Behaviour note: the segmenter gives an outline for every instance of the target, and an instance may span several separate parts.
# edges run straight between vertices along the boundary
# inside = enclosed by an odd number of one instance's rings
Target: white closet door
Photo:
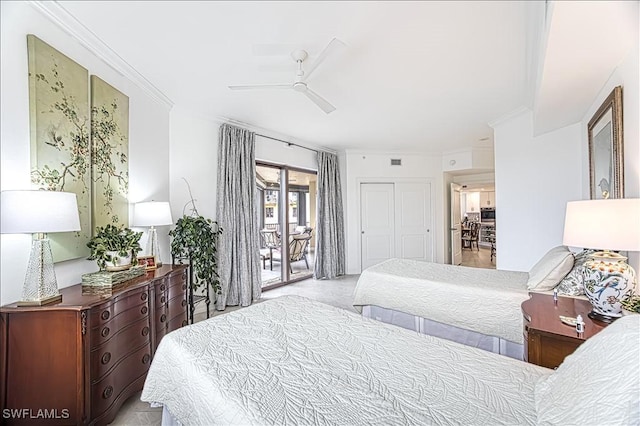
[[[363,183],[360,188],[361,196],[361,266],[362,270],[395,256],[394,209],[394,185],[382,183]]]
[[[396,257],[407,259],[433,261],[431,238],[431,208],[430,183],[395,183],[395,203],[396,231],[395,235]]]

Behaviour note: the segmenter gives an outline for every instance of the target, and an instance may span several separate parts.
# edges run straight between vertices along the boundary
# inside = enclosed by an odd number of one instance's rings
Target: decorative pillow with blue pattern
[[[557,288],[559,294],[577,296],[585,294],[584,290],[583,281],[584,264],[589,259],[589,255],[595,252],[595,250],[587,249],[575,254],[575,259],[573,267],[566,277],[562,279]]]

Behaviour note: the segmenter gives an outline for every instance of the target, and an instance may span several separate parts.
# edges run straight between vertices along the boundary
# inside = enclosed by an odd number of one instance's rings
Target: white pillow
[[[582,344],[573,354],[568,356],[553,374],[537,383],[534,390],[536,412],[539,425],[623,425],[640,424],[640,315],[632,314],[621,318]]]
[[[574,257],[570,250],[564,246],[559,246],[550,250],[532,267],[529,273],[529,279],[527,283],[528,290],[546,291],[552,289],[569,273],[573,266],[574,262]]]

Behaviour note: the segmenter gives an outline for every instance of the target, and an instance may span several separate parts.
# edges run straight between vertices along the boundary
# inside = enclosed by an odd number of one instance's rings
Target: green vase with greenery
[[[103,227],[97,227],[95,235],[87,244],[91,251],[88,260],[96,260],[100,270],[114,271],[128,269],[131,265],[136,263],[135,258],[136,254],[142,250],[139,242],[143,232],[135,232],[121,225],[119,226],[109,224]]]

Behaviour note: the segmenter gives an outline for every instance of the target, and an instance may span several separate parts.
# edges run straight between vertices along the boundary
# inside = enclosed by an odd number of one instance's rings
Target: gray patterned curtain
[[[315,256],[314,279],[332,279],[345,273],[345,256],[344,223],[341,185],[340,180],[337,155],[319,151],[318,156],[317,218],[316,249]]]
[[[217,221],[223,230],[218,247],[219,266],[222,294],[216,296],[216,309],[224,310],[226,306],[247,306],[261,297],[261,274],[259,262],[259,231],[257,220],[254,133],[224,123],[220,128],[219,133],[217,187]]]

